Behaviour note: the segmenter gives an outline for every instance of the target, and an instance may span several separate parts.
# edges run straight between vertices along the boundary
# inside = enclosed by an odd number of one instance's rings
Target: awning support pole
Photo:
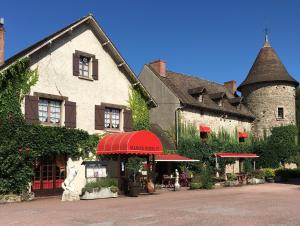
[[[253,167],[255,171],[256,169],[256,163],[254,159],[254,162]]]
[[[219,168],[217,156],[215,157],[216,169],[216,177],[219,178],[219,171],[218,173],[219,169]]]

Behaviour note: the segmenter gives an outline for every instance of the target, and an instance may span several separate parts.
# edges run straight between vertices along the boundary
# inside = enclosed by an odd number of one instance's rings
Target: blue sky
[[[231,0],[212,0],[208,1],[192,0],[188,1],[178,0],[154,0],[148,1],[136,0],[118,1],[74,0],[36,1],[32,0],[20,1],[14,0],[6,1],[2,0],[0,4],[0,17],[5,17],[6,34],[5,59],[39,40],[87,14],[92,13],[134,71],[137,75],[144,64],[156,59],[164,59],[167,63],[167,69],[174,71],[199,76],[222,83],[228,80],[237,80],[239,84],[246,76],[257,54],[263,43],[265,26],[270,30],[270,42],[291,74],[299,81],[300,77],[300,1],[294,0],[253,0],[249,1]]]

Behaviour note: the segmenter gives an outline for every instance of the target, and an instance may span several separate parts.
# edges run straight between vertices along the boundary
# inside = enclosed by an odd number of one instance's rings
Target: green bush
[[[94,181],[87,182],[85,186],[82,190],[82,194],[83,193],[86,191],[90,192],[90,194],[93,190],[94,189],[98,189],[100,190],[102,188],[111,188],[109,189],[113,192],[117,192],[118,190],[118,183],[117,179],[113,178],[100,178]]]
[[[191,190],[198,189],[202,188],[202,184],[199,182],[193,182],[190,184],[190,188]]]
[[[275,175],[275,169],[269,168],[263,168],[262,170],[266,178],[267,177],[274,177]]]
[[[284,169],[280,168],[282,169],[276,169],[275,172],[275,176],[280,176],[284,180],[295,178],[300,178],[300,168],[292,169]]]
[[[212,189],[214,185],[214,182],[212,172],[211,170],[205,167],[203,167],[200,172],[200,174],[195,175],[192,179],[191,185],[189,186],[200,186],[201,189]],[[196,189],[198,188],[193,188]],[[193,184],[195,185],[192,185]]]
[[[229,173],[228,175],[227,173],[227,180],[229,181],[233,181],[237,180],[237,178],[235,174],[233,174]]]
[[[260,179],[264,179],[265,178],[265,174],[264,170],[260,169],[259,169],[252,171],[250,174],[250,176],[253,178]]]

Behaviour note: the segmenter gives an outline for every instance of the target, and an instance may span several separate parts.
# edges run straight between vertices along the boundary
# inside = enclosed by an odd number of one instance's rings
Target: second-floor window
[[[90,73],[90,58],[84,56],[80,56],[79,61],[79,74],[80,76],[89,77]]]
[[[61,101],[52,100],[46,99],[41,99],[43,98],[39,99],[38,108],[39,117],[39,121],[44,124],[48,124],[59,125],[61,121]]]
[[[104,116],[105,124],[105,128],[118,129],[120,128],[120,109],[109,108],[105,108],[105,118]]]

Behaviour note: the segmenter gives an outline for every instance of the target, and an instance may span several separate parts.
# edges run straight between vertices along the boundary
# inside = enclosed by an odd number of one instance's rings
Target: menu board
[[[90,162],[86,163],[86,178],[94,178],[107,177],[107,171],[106,166],[101,164],[102,163],[96,162]]]

